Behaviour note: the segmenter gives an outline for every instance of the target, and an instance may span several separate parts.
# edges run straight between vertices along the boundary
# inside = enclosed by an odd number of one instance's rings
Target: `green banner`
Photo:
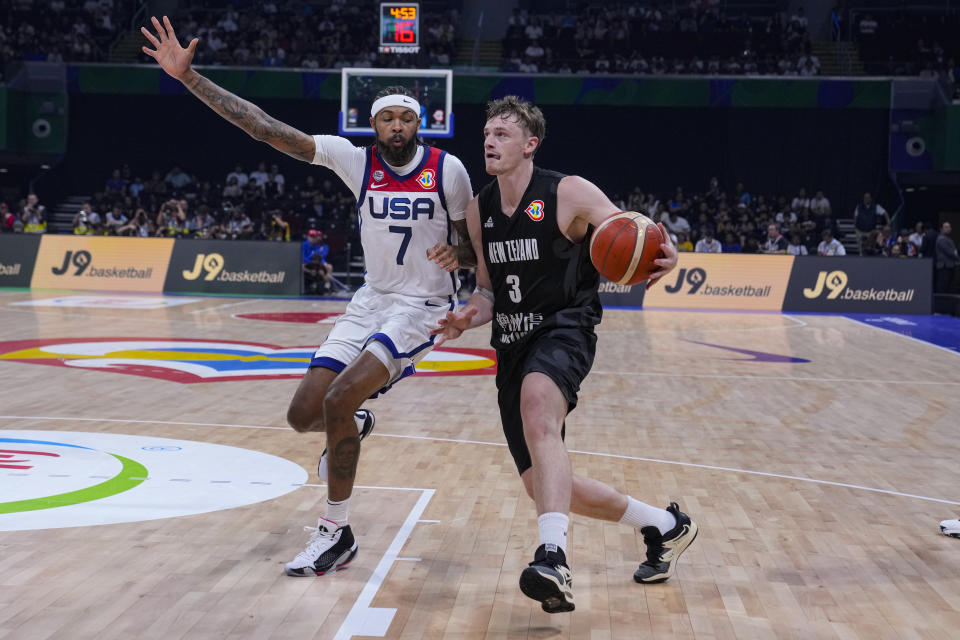
[[[876,109],[889,107],[891,88],[889,80],[816,78],[752,78],[621,76],[532,76],[454,72],[454,100],[458,104],[482,104],[491,98],[511,94],[522,96],[544,105],[579,105],[673,107]],[[313,99],[339,101],[341,82],[339,71],[311,71],[280,69],[230,69],[213,67],[197,69],[216,83],[233,92],[249,98]],[[153,65],[69,65],[67,75],[70,92],[108,94],[179,94],[185,91],[182,85]]]

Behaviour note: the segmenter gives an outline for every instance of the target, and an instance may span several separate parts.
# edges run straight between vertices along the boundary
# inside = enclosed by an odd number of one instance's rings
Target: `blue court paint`
[[[960,318],[950,316],[934,315],[905,315],[855,314],[843,314],[850,319],[871,326],[886,330],[960,354]]]

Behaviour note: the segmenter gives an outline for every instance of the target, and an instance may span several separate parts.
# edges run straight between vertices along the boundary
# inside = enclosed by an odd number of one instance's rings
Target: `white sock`
[[[545,545],[547,550],[552,552],[551,545],[560,550],[565,552],[568,524],[569,526],[569,517],[565,514],[557,512],[547,512],[538,517],[540,544]]]
[[[627,495],[628,507],[619,522],[639,529],[649,526],[656,526],[662,535],[676,527],[677,521],[674,515],[664,509],[650,506]]]
[[[335,502],[327,499],[327,505],[325,519],[334,523],[339,527],[348,525],[349,498],[343,501]]]

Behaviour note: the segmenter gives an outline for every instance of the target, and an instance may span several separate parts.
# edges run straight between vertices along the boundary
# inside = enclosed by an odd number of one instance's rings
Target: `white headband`
[[[415,99],[408,96],[397,94],[391,94],[378,99],[373,104],[371,110],[371,116],[375,117],[378,112],[388,107],[401,107],[411,109],[419,119],[421,112],[421,108],[419,102]]]

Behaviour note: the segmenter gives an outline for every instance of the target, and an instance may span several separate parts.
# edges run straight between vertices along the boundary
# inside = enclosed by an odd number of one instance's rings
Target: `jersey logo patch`
[[[373,175],[373,181],[375,182],[379,182],[383,180],[384,176],[384,172],[381,170],[375,170],[372,175]]]
[[[416,180],[424,189],[432,189],[435,185],[435,172],[431,169],[424,169],[419,175]]]
[[[527,214],[533,221],[538,222],[544,218],[544,203],[540,200],[535,200],[529,204],[525,211]]]
[[[492,218],[493,217],[488,217],[484,225],[484,228],[493,228],[494,226],[494,222]]]

